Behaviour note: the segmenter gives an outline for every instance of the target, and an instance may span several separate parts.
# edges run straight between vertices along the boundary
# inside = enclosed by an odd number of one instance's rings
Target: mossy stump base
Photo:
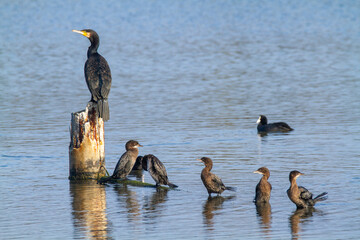
[[[105,166],[104,123],[102,119],[98,117],[97,103],[93,102],[89,102],[85,110],[84,110],[71,114],[70,136],[69,155],[69,179],[75,180],[98,179],[106,174]]]

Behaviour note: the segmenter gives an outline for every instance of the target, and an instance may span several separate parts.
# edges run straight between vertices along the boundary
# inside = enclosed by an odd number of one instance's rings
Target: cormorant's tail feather
[[[329,194],[326,192],[324,192],[320,194],[314,198],[314,200],[315,202],[327,200],[326,199],[329,197],[325,195]]]
[[[178,186],[174,184],[170,183],[167,185],[171,188],[177,188]]]
[[[236,187],[225,187],[226,190],[232,191],[236,191]]]
[[[108,100],[106,99],[102,99],[97,101],[98,107],[99,117],[103,119],[104,122],[109,120],[110,117],[109,108]]]

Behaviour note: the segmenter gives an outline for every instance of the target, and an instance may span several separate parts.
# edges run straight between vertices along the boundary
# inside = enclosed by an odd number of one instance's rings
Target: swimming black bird
[[[88,38],[90,40],[91,44],[87,52],[87,60],[84,67],[85,77],[88,88],[91,94],[91,101],[97,103],[99,116],[101,118],[105,121],[109,120],[110,117],[108,101],[108,96],[110,91],[112,78],[111,77],[111,72],[108,64],[104,57],[101,56],[97,51],[99,44],[99,37],[97,33],[93,30],[89,29],[84,29],[82,30],[73,30],[73,32],[81,34]]]
[[[310,192],[305,188],[297,185],[296,179],[301,175],[305,175],[304,174],[298,171],[294,170],[295,171],[291,171],[289,175],[290,187],[287,191],[287,194],[289,198],[297,207],[297,209],[300,209],[312,207],[319,201],[323,201],[327,199],[327,192],[323,192],[313,199],[312,197],[313,197],[312,193]]]
[[[211,193],[217,193],[219,196],[225,190],[236,191],[236,188],[232,187],[225,187],[225,186],[220,178],[216,175],[210,172],[213,166],[213,163],[211,159],[206,157],[202,157],[201,159],[197,159],[197,160],[202,162],[205,164],[205,168],[203,169],[201,173],[201,177],[202,181],[208,192],[209,196],[211,196]]]
[[[113,179],[123,179],[127,177],[131,171],[134,165],[137,158],[139,152],[138,147],[143,147],[138,142],[134,140],[130,140],[125,144],[126,151],[120,158],[115,168],[113,173],[111,177],[104,178],[99,181],[99,183],[104,183],[109,181]]]
[[[156,186],[163,185],[167,185],[172,188],[177,188],[178,186],[169,182],[165,166],[164,165],[157,157],[151,154],[150,154],[143,156],[142,162],[142,166],[144,170],[148,171],[156,183]]]
[[[265,203],[269,202],[272,188],[271,184],[268,181],[268,180],[270,176],[270,172],[266,167],[262,167],[255,171],[253,172],[255,173],[262,174],[263,176],[259,182],[256,187],[256,194],[254,200],[255,203],[258,204]]]
[[[262,115],[261,114],[259,118],[257,121],[257,128],[258,132],[266,133],[267,132],[286,132],[294,130],[286,123],[284,122],[277,122],[268,124],[268,122],[266,116]]]

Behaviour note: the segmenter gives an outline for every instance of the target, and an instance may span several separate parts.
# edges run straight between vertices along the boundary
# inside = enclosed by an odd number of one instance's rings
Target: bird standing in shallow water
[[[294,130],[286,123],[284,122],[277,122],[268,124],[268,122],[266,116],[262,115],[261,114],[259,118],[257,121],[257,128],[258,132],[262,133],[273,132],[286,132]]]
[[[205,168],[203,169],[201,173],[201,177],[202,181],[208,192],[209,196],[211,196],[211,193],[216,193],[219,195],[225,190],[235,191],[237,189],[233,187],[225,187],[225,186],[220,178],[216,175],[210,172],[213,166],[213,163],[211,159],[206,157],[202,157],[201,159],[197,159],[197,160],[202,162],[205,164]]]
[[[271,184],[268,181],[268,180],[270,176],[270,172],[266,167],[262,167],[255,171],[253,172],[255,173],[262,174],[263,176],[259,182],[256,187],[256,194],[254,200],[255,204],[258,204],[265,203],[269,202],[272,188]]]
[[[108,101],[108,96],[110,91],[112,78],[111,77],[111,72],[108,64],[104,57],[101,56],[97,51],[99,44],[99,37],[97,33],[93,30],[89,29],[84,29],[82,30],[73,30],[73,32],[78,33],[86,37],[90,40],[91,44],[88,49],[87,54],[88,59],[86,61],[84,69],[86,82],[89,90],[91,94],[91,101],[97,103],[99,116],[101,118],[105,121],[109,120],[110,117]]]
[[[323,192],[313,199],[312,197],[313,197],[312,193],[310,192],[305,188],[297,185],[296,179],[300,176],[304,174],[296,170],[292,171],[291,171],[289,175],[290,187],[287,191],[287,194],[289,198],[297,207],[299,209],[307,208],[312,207],[319,201],[323,201],[327,199],[327,192]]]
[[[145,155],[142,159],[142,166],[144,170],[148,171],[156,183],[156,186],[163,185],[167,185],[172,188],[177,188],[178,186],[169,182],[165,166],[164,165],[157,157],[151,154],[147,154],[149,155]]]

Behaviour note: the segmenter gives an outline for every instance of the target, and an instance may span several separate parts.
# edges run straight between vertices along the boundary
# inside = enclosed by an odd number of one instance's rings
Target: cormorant
[[[127,177],[131,171],[134,165],[137,158],[139,152],[138,147],[143,147],[138,142],[134,140],[130,140],[125,144],[126,151],[120,158],[116,166],[112,175],[112,176],[103,179],[98,182],[100,183],[104,183],[112,179],[123,179]]]
[[[216,175],[210,172],[213,166],[213,163],[211,159],[207,157],[203,157],[200,159],[195,159],[202,162],[205,164],[205,168],[203,169],[201,173],[201,177],[202,181],[208,192],[209,196],[211,196],[211,193],[217,193],[219,196],[225,190],[235,191],[237,189],[233,187],[225,187],[225,186],[220,178]]]
[[[110,91],[112,78],[111,77],[111,72],[108,64],[104,57],[101,56],[97,51],[99,44],[99,37],[97,33],[93,30],[89,29],[85,29],[81,30],[72,30],[73,32],[81,34],[88,38],[90,40],[91,44],[88,49],[87,54],[88,59],[86,61],[84,69],[86,82],[89,90],[91,94],[91,102],[97,102],[98,108],[99,117],[105,121],[109,120],[110,116],[109,110],[108,97]]]
[[[163,185],[167,185],[172,188],[174,188],[178,187],[178,186],[169,182],[165,166],[163,164],[157,157],[151,154],[150,154],[143,156],[142,162],[142,166],[144,170],[149,171],[150,174],[156,183],[156,186]]]
[[[254,200],[255,204],[258,204],[265,203],[269,202],[272,188],[271,184],[268,181],[268,180],[270,176],[270,172],[266,167],[262,167],[255,171],[253,172],[255,173],[262,174],[263,176],[259,182],[256,187],[256,194]]]
[[[287,191],[287,194],[289,198],[297,207],[297,209],[300,209],[312,207],[319,201],[323,201],[327,199],[327,192],[324,192],[320,194],[313,199],[312,197],[313,197],[312,193],[310,192],[305,188],[297,185],[296,179],[301,175],[305,175],[304,174],[298,171],[294,170],[295,171],[291,171],[289,175],[290,187]]]
[[[143,156],[138,156],[136,159],[135,163],[132,169],[132,171],[143,170],[142,166],[142,162]]]
[[[286,132],[294,130],[286,123],[284,122],[277,122],[268,124],[268,122],[266,116],[262,115],[260,115],[260,116],[256,123],[258,124],[257,127],[258,132],[264,133],[271,132]]]

